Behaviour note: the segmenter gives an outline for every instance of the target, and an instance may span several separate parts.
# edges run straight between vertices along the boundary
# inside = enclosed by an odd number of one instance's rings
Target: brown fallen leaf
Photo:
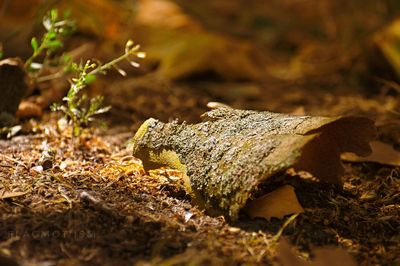
[[[0,199],[12,198],[22,196],[28,193],[29,192],[15,191],[16,192],[11,191],[1,190],[0,193]]]
[[[179,28],[198,29],[200,28],[200,25],[183,12],[179,5],[167,0],[140,0],[139,2],[136,20],[140,23],[145,25],[154,26],[159,26],[164,28],[175,29]]]
[[[29,101],[23,100],[19,105],[16,115],[20,118],[26,118],[37,117],[41,117],[43,113],[42,107],[39,105],[35,103]]]
[[[278,259],[282,266],[345,266],[355,266],[357,265],[355,261],[349,253],[342,249],[338,248],[324,247],[326,248],[318,248],[314,250],[315,258],[311,261],[307,261],[296,255],[289,243],[285,240],[281,240],[279,244],[278,251]]]
[[[322,117],[300,116],[226,108],[217,108],[203,115],[204,122],[196,124],[180,124],[176,121],[166,124],[152,118],[144,122],[135,135],[133,141],[133,155],[141,159],[145,169],[154,169],[165,165],[180,170],[184,175],[186,189],[196,204],[204,208],[212,215],[225,215],[232,219],[236,219],[239,211],[245,205],[257,186],[272,176],[290,168],[307,171],[323,181],[340,184],[343,171],[340,159],[341,152],[351,151],[363,156],[369,155],[370,151],[369,142],[376,136],[375,127],[370,119],[359,117]]]
[[[391,145],[378,141],[374,141],[370,143],[372,151],[372,153],[365,157],[360,157],[353,153],[345,153],[341,155],[341,159],[345,161],[354,162],[372,162],[387,165],[400,166],[400,152],[394,149]]]
[[[157,71],[160,76],[173,80],[182,79],[193,76],[205,74],[213,74],[225,80],[259,80],[262,75],[262,69],[256,61],[257,53],[253,48],[251,44],[241,40],[223,36],[202,30],[194,31],[176,30],[144,26],[138,28],[137,32],[138,40],[144,45],[149,56],[147,60],[158,66]],[[231,56],[233,52],[236,56]]]
[[[269,219],[273,217],[282,219],[285,215],[300,213],[304,212],[304,210],[298,201],[296,194],[293,187],[289,185],[285,185],[277,189],[248,203],[244,210],[251,218],[256,218],[256,217]]]
[[[80,31],[87,34],[91,34],[104,40],[112,42],[118,42],[123,37],[125,37],[126,25],[126,21],[129,21],[129,12],[118,3],[114,1],[108,1],[88,0],[84,1],[74,0],[64,0],[60,1],[56,1],[54,6],[63,11],[70,10],[78,24],[77,27]]]
[[[10,57],[19,56],[23,58],[27,58],[31,55],[32,51],[30,44],[30,40],[33,35],[34,29],[37,23],[31,23],[38,18],[39,8],[43,1],[39,0],[31,0],[29,1],[0,1],[1,14],[0,17],[0,39],[3,43],[5,55]]]
[[[295,80],[307,77],[316,76],[323,76],[328,74],[337,72],[341,68],[349,64],[349,60],[351,60],[347,53],[342,53],[341,47],[336,47],[333,45],[328,45],[325,43],[310,43],[299,50],[298,54],[287,64],[279,65],[271,65],[267,67],[268,73],[274,77],[285,80]]]
[[[392,69],[396,74],[399,79],[400,77],[400,54],[398,48],[398,43],[400,40],[400,20],[398,19],[391,24],[383,30],[377,33],[374,37],[374,42],[376,46],[380,52],[384,60],[389,64]]]
[[[160,76],[173,80],[181,79],[193,76],[205,74],[213,74],[225,80],[259,80],[262,74],[260,63],[255,61],[260,56],[252,43],[236,38],[226,36],[206,30],[195,20],[187,16],[180,7],[171,1],[163,0],[141,0],[139,3],[135,21],[137,24],[133,30],[137,39],[136,40],[145,46],[148,56],[146,60],[158,66],[157,71]]]

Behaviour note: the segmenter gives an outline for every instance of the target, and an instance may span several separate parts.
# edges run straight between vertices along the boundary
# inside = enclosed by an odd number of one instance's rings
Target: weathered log
[[[142,159],[145,170],[165,165],[181,170],[186,176],[185,184],[195,203],[206,209],[210,215],[224,215],[236,220],[239,211],[247,202],[253,190],[270,176],[293,167],[298,170],[305,170],[322,180],[334,183],[340,183],[343,170],[340,160],[340,153],[347,151],[365,156],[370,153],[369,141],[375,137],[375,127],[370,119],[358,117],[340,117],[332,118],[288,115],[266,112],[220,108],[203,114],[204,122],[196,124],[181,124],[176,121],[166,124],[151,118],[144,122],[133,138],[134,148],[133,155]]]

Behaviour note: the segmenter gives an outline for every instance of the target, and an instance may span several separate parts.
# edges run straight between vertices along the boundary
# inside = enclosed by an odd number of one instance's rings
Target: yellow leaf
[[[304,212],[304,210],[298,201],[293,187],[289,185],[285,185],[249,203],[243,210],[252,218],[256,218],[256,217],[269,219],[273,217],[282,219],[285,215],[300,213]]]

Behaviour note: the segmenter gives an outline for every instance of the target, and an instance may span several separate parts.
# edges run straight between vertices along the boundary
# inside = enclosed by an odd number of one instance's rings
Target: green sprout
[[[140,66],[137,62],[132,60],[133,57],[140,58],[145,58],[146,54],[138,50],[141,47],[130,40],[126,43],[125,49],[125,53],[117,58],[105,64],[97,63],[91,60],[86,61],[86,63],[74,64],[72,66],[73,70],[79,75],[75,78],[72,78],[70,88],[66,97],[63,97],[64,105],[58,105],[56,104],[52,106],[52,111],[59,111],[63,112],[72,128],[72,136],[77,137],[82,133],[82,129],[95,120],[94,116],[105,113],[110,110],[111,106],[102,107],[103,101],[103,97],[99,96],[89,99],[86,94],[81,93],[86,86],[95,80],[97,74],[106,74],[107,71],[112,68],[116,69],[121,75],[125,76],[127,73],[116,65],[123,60],[128,60],[132,66],[136,67]]]
[[[64,13],[63,18],[60,18],[57,9],[52,9],[43,19],[43,25],[46,31],[41,40],[40,41],[34,37],[31,40],[31,46],[33,50],[33,54],[27,59],[25,63],[25,67],[28,71],[33,72],[37,71],[41,69],[43,65],[47,63],[53,55],[63,47],[63,42],[64,38],[70,35],[73,31],[75,27],[75,23],[69,19],[69,12]],[[45,56],[42,64],[33,61],[41,56]]]

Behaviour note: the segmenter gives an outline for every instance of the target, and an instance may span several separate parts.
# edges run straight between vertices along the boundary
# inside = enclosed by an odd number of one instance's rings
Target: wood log
[[[287,115],[283,114],[226,108],[219,108],[203,114],[204,123],[192,124],[174,122],[164,123],[151,118],[143,123],[133,138],[133,155],[141,159],[145,169],[152,169],[165,165],[182,171],[186,177],[185,184],[195,203],[204,208],[212,215],[224,215],[231,219],[237,219],[240,208],[244,207],[254,189],[270,177],[291,167],[309,172],[323,181],[340,184],[343,171],[339,154],[346,151],[365,156],[370,153],[369,142],[376,136],[374,124],[370,119],[359,117],[334,117],[336,118]]]

